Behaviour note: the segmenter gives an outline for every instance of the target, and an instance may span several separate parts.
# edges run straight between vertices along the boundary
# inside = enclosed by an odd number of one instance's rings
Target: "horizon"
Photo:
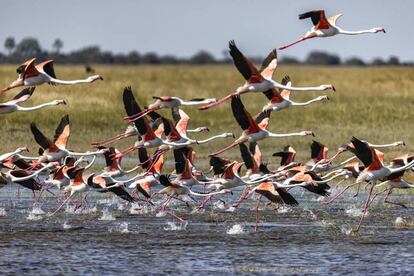
[[[110,51],[114,53],[127,53],[135,50],[141,53],[155,52],[159,55],[172,55],[185,59],[204,49],[216,58],[222,58],[229,39],[234,39],[242,51],[249,56],[265,56],[272,49],[299,38],[312,26],[310,20],[297,20],[297,14],[322,7],[326,10],[327,16],[344,13],[338,24],[344,29],[357,30],[382,26],[387,30],[387,34],[370,34],[350,37],[344,36],[310,40],[279,52],[280,57],[288,56],[303,60],[311,51],[323,51],[337,55],[343,60],[353,57],[358,57],[364,60],[371,61],[375,58],[387,59],[392,56],[396,56],[403,62],[414,60],[414,54],[411,50],[412,38],[406,35],[414,22],[410,14],[414,7],[414,3],[406,0],[399,1],[398,5],[390,2],[378,4],[373,0],[362,2],[355,0],[327,3],[321,0],[311,1],[299,0],[284,6],[284,2],[267,0],[259,2],[235,0],[223,2],[215,0],[207,3],[198,1],[188,2],[183,0],[173,1],[123,1],[121,7],[118,1],[102,1],[92,0],[87,2],[76,0],[60,3],[50,0],[26,3],[6,0],[0,13],[0,23],[8,28],[0,29],[0,38],[4,43],[5,37],[13,36],[17,42],[26,37],[34,37],[38,39],[42,48],[50,51],[54,39],[59,38],[65,43],[62,52],[66,53],[88,46],[99,46],[102,51]],[[19,17],[30,20],[30,28],[24,24],[16,23],[16,13],[18,9]],[[281,13],[274,12],[282,9]],[[47,33],[44,26],[48,27]]]

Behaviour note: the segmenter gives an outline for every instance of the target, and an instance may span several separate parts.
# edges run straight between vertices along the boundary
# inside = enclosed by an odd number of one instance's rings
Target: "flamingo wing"
[[[255,118],[255,122],[258,126],[258,127],[262,129],[266,129],[268,126],[271,111],[269,110],[265,111],[263,111],[258,114]]]
[[[169,179],[166,175],[160,175],[159,180],[160,184],[166,187],[168,187],[172,185],[172,184]]]
[[[172,113],[176,126],[175,126],[178,132],[181,136],[186,136],[187,134],[187,130],[190,118],[183,110],[176,108],[172,108]]]
[[[162,117],[164,128],[164,133],[168,138],[171,141],[176,141],[182,138],[172,122],[172,121],[164,117]]]
[[[262,155],[258,144],[256,143],[258,142],[251,142],[249,145],[249,150],[253,157],[257,165],[261,164],[262,162]]]
[[[48,149],[52,147],[53,145],[52,141],[49,139],[39,130],[34,122],[32,122],[30,126],[31,131],[34,136],[36,142],[44,149]]]
[[[69,115],[65,115],[61,120],[58,126],[55,131],[54,142],[55,145],[60,148],[66,148],[67,144],[70,134],[70,128]]]
[[[313,141],[311,145],[311,159],[315,159],[319,160],[323,159],[323,154],[325,146],[322,144],[314,140]]]
[[[27,61],[22,64],[16,69],[17,73],[22,75],[22,79],[25,80],[25,79],[30,77],[37,76],[39,73],[34,64],[36,58],[33,58]]]
[[[255,162],[246,145],[244,144],[239,144],[240,151],[242,159],[244,163],[247,168],[247,169],[251,169],[255,168]]]
[[[267,79],[272,79],[273,75],[274,72],[277,66],[277,53],[276,49],[273,49],[264,60],[259,71],[264,78]]]
[[[4,104],[4,105],[15,104],[27,101],[32,95],[35,89],[35,87],[30,87],[24,89],[15,96],[12,100],[5,103]]]
[[[213,170],[214,175],[218,175],[223,174],[225,170],[225,166],[230,163],[230,160],[215,156],[212,156],[210,159],[209,163]]]
[[[343,14],[338,14],[334,16],[328,18],[328,22],[332,25],[336,26],[336,22],[342,15]]]
[[[244,130],[249,130],[249,132],[256,132],[260,131],[260,128],[252,117],[250,113],[246,110],[239,96],[234,96],[236,97],[232,97],[231,104],[233,115],[240,127]]]
[[[238,70],[249,83],[253,83],[262,81],[263,79],[262,75],[259,72],[253,64],[240,52],[235,43],[232,39],[229,43],[230,54],[232,57],[235,65]]]
[[[29,179],[19,181],[15,181],[15,183],[19,184],[22,186],[27,188],[31,190],[41,190],[41,184],[37,182],[34,178]],[[10,174],[15,177],[25,177],[29,175],[25,170],[12,170],[14,171],[10,171]]]
[[[317,29],[328,29],[330,26],[330,24],[326,18],[324,10],[316,10],[308,12],[299,15],[299,19],[302,19],[311,18],[313,24],[316,28]]]
[[[289,100],[290,98],[290,90],[284,89],[281,91],[280,92],[280,98],[281,96],[282,100],[284,99]],[[285,86],[291,86],[291,80],[289,76],[287,75],[282,79],[281,84]],[[273,98],[272,101],[274,100]]]
[[[294,206],[299,204],[296,200],[290,193],[285,190],[287,189],[280,188],[276,188],[276,190],[279,195],[282,199],[285,204]]]
[[[355,137],[351,138],[351,142],[355,148],[355,154],[359,160],[363,163],[365,167],[369,167],[373,162],[374,161],[373,154],[373,149],[366,143],[362,141]]]
[[[145,169],[146,169],[151,166],[151,162],[149,161],[148,161],[150,157],[146,149],[146,148],[141,147],[139,148],[138,149],[138,154],[139,162],[142,164],[142,168]]]
[[[107,185],[108,187],[108,191],[109,191],[113,193],[122,199],[129,202],[134,202],[135,200],[128,192],[123,186],[120,186],[110,187],[117,184],[116,183],[112,183]]]

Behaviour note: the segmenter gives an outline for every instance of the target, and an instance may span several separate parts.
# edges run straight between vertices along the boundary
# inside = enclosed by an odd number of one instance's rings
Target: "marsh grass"
[[[37,87],[33,97],[25,105],[33,105],[56,99],[65,99],[69,105],[49,108],[28,113],[15,113],[0,116],[1,143],[0,152],[6,152],[26,144],[34,153],[38,148],[28,127],[33,120],[45,134],[51,137],[61,117],[65,114],[70,114],[72,132],[68,148],[81,151],[91,150],[90,143],[107,138],[125,129],[126,123],[122,119],[125,115],[122,100],[122,91],[125,86],[131,86],[142,107],[153,101],[151,95],[176,95],[185,99],[204,97],[221,97],[230,92],[243,82],[242,78],[234,67],[229,65],[217,66],[103,66],[95,65],[95,70],[104,77],[104,81],[99,81],[90,85],[56,86],[45,85]],[[413,151],[414,140],[412,135],[414,111],[412,107],[414,103],[414,69],[410,67],[388,67],[374,68],[294,66],[280,66],[275,74],[278,81],[286,74],[290,75],[295,86],[307,86],[331,83],[335,85],[337,92],[326,91],[331,100],[304,107],[297,107],[272,113],[269,130],[280,133],[313,130],[317,135],[316,139],[331,148],[331,153],[354,136],[376,143],[387,143],[402,139],[407,143],[407,147],[385,150],[387,160],[401,153]],[[229,101],[221,106],[205,111],[200,111],[195,108],[185,107],[185,111],[191,116],[190,127],[207,126],[212,130],[209,135],[217,134],[223,131],[232,131],[238,136],[241,132],[232,115]],[[292,145],[298,152],[298,160],[308,160],[310,153],[309,147],[312,137],[283,139],[269,139],[259,142],[265,161],[274,164],[275,159],[271,157],[271,153],[278,151],[286,144]],[[63,79],[76,79],[87,77],[83,66],[55,66],[57,76]],[[242,100],[249,111],[255,116],[268,100],[261,94],[243,94]],[[233,140],[216,140],[213,144],[197,146],[198,157],[205,163],[208,154],[228,144]],[[1,86],[9,84],[16,76],[15,66],[3,65],[0,69]],[[318,92],[292,92],[292,100],[304,101],[322,94]],[[0,102],[9,100],[21,90],[15,89],[0,96]],[[223,155],[229,158],[239,158],[239,152],[237,148]],[[133,143],[133,139],[115,145],[122,149]],[[162,115],[171,116],[169,110],[162,110]],[[206,137],[205,133],[193,137]]]

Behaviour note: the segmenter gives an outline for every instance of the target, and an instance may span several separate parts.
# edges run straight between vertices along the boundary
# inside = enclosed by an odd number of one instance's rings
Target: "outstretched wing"
[[[54,71],[53,62],[55,61],[51,60],[47,60],[35,66],[38,71],[42,71],[51,77],[55,79],[56,79],[56,76]],[[53,82],[49,82],[49,84],[54,85],[56,85],[57,84]]]
[[[325,15],[325,14],[324,10],[315,10],[313,11],[307,12],[299,15],[299,19],[302,19],[311,18],[312,21],[314,26],[318,29],[327,29],[331,26],[330,25]]]
[[[65,115],[61,120],[55,132],[54,141],[54,143],[57,147],[62,148],[66,148],[67,144],[70,134],[69,115]]]
[[[277,54],[276,49],[273,49],[264,60],[262,63],[260,70],[259,70],[262,76],[266,79],[272,79],[273,75],[274,72],[277,66]]]
[[[178,132],[181,136],[185,136],[187,135],[187,131],[188,125],[190,118],[183,110],[176,108],[172,108],[172,113],[174,120],[176,124],[176,128]]]
[[[328,21],[330,24],[335,26],[336,25],[336,21],[342,16],[342,14],[338,14],[336,15],[329,18],[328,17]]]
[[[53,143],[39,130],[34,122],[32,122],[30,126],[31,131],[34,136],[36,142],[44,149],[48,149],[52,147],[53,145]]]
[[[373,162],[374,161],[373,154],[373,149],[366,143],[360,140],[355,137],[351,138],[351,143],[354,145],[355,149],[355,154],[359,160],[363,163],[365,167],[369,167]]]
[[[17,73],[22,75],[22,79],[25,80],[25,79],[30,77],[37,76],[39,73],[34,64],[36,58],[33,58],[27,61],[22,64],[16,69]]]
[[[233,115],[240,127],[244,130],[248,130],[252,132],[256,132],[261,130],[260,129],[257,124],[254,120],[251,115],[245,108],[239,96],[232,97],[231,105],[233,114]]]
[[[235,65],[239,72],[242,74],[246,81],[250,83],[260,82],[263,78],[262,76],[253,64],[240,52],[235,43],[232,39],[229,43],[230,54],[232,57]]]
[[[18,103],[27,101],[32,95],[35,89],[35,87],[30,87],[24,89],[15,96],[12,100],[5,103],[4,103],[5,105],[12,104],[16,104]]]

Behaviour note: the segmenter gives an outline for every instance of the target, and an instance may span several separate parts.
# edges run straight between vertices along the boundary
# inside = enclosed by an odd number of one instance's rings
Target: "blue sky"
[[[210,0],[206,1],[196,0],[159,0],[155,1],[147,0],[138,1],[126,0],[77,0],[65,1],[49,0],[27,1],[3,0],[0,12],[0,41],[3,45],[5,37],[12,36],[18,41],[24,37],[30,36],[38,38],[43,48],[50,49],[54,39],[61,38],[64,43],[63,52],[89,45],[99,45],[102,49],[117,52],[128,52],[134,49],[141,53],[154,52],[161,54],[172,54],[182,57],[188,57],[203,49],[221,58],[223,50],[227,49],[227,40],[234,39],[240,48],[248,55],[264,56],[272,49],[297,39],[305,33],[311,26],[310,20],[298,20],[296,15],[314,9],[325,9],[327,16],[344,13],[338,23],[343,29],[352,30],[368,29],[374,27],[384,27],[387,33],[361,35],[357,36],[338,36],[307,41],[280,52],[280,56],[287,55],[303,58],[312,50],[323,50],[338,54],[343,58],[358,56],[369,60],[375,57],[387,58],[392,55],[397,55],[402,60],[414,60],[413,41],[413,20],[414,1],[408,0],[391,1],[375,0],[337,0],[333,1],[307,0],[284,1],[276,0]]]

